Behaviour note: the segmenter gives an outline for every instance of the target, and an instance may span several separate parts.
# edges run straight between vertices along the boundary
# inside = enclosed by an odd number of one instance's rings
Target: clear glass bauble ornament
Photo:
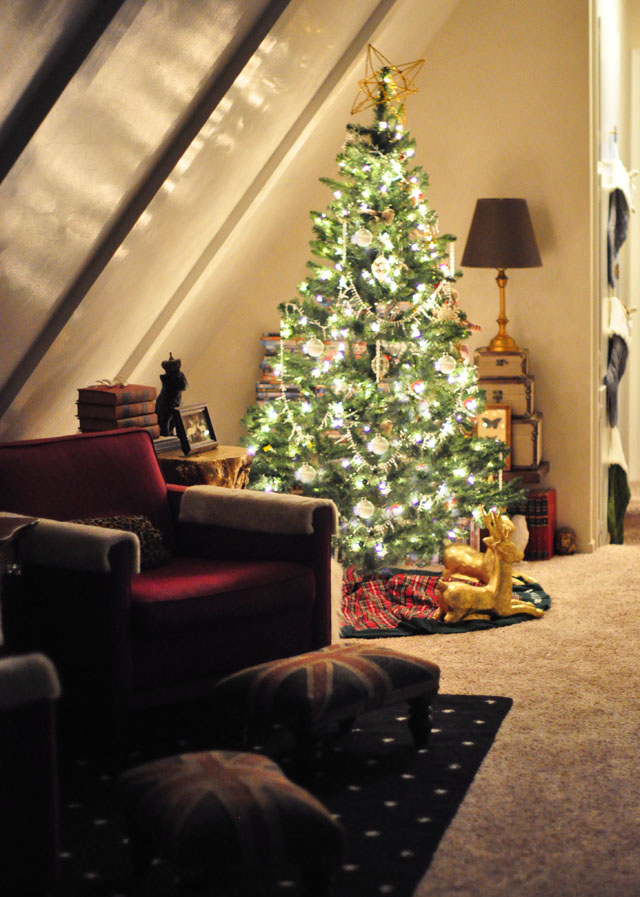
[[[448,374],[452,373],[455,369],[457,365],[457,361],[453,356],[449,355],[443,355],[439,360],[437,364],[440,372],[444,374]]]
[[[388,450],[389,446],[389,441],[383,436],[378,435],[371,441],[370,446],[372,452],[377,455],[382,455]]]
[[[373,234],[366,228],[361,228],[357,230],[354,236],[354,240],[357,245],[363,248],[367,247],[372,243],[373,239]]]
[[[375,512],[375,508],[372,502],[366,499],[362,499],[355,507],[355,511],[358,516],[363,519],[367,519],[371,517]]]
[[[307,354],[314,358],[318,358],[323,354],[325,350],[325,346],[323,342],[319,339],[314,337],[309,340],[306,344],[306,350]]]
[[[297,479],[301,482],[306,484],[312,482],[315,478],[317,474],[316,469],[311,465],[307,464],[303,464],[297,471]]]

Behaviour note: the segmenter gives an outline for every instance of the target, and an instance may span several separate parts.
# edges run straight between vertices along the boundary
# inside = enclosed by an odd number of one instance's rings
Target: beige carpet
[[[609,545],[593,553],[520,564],[519,569],[538,579],[554,601],[544,618],[502,628],[459,634],[418,636],[380,640],[388,646],[425,657],[441,665],[441,692],[506,695],[515,702],[414,897],[619,897],[640,897],[640,623],[640,544]]]

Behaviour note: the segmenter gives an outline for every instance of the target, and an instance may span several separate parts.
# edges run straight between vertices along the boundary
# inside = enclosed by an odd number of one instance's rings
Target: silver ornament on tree
[[[307,342],[305,347],[308,354],[312,357],[317,358],[324,354],[325,348],[323,341],[315,337]]]
[[[362,499],[355,507],[355,511],[358,516],[363,519],[367,519],[371,517],[375,512],[375,508],[372,502],[366,499]]]
[[[304,464],[297,470],[297,478],[303,483],[307,484],[313,481],[316,477],[317,473],[315,469],[312,465],[308,464]]]
[[[363,248],[368,247],[372,243],[373,239],[373,234],[366,228],[361,228],[354,234],[354,242],[359,246]]]
[[[381,352],[381,346],[380,341],[376,341],[376,354],[371,363],[372,370],[376,377],[376,381],[378,382],[386,376],[389,370],[390,366],[389,360],[387,356]]]
[[[391,267],[389,260],[383,256],[379,256],[373,261],[371,269],[374,277],[379,281],[384,280],[389,274]]]
[[[388,450],[389,446],[389,441],[383,436],[378,435],[371,441],[370,446],[372,452],[377,455],[383,455]]]
[[[456,359],[452,356],[447,354],[443,356],[438,360],[437,365],[438,369],[441,373],[448,374],[452,373],[455,369],[457,365]]]

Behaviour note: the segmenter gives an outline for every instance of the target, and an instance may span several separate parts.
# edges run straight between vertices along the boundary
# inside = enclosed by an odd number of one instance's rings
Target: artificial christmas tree
[[[280,356],[274,371],[280,383],[280,396],[250,409],[243,420],[249,436],[244,440],[253,454],[250,488],[282,492],[295,491],[334,499],[341,517],[336,543],[341,562],[369,572],[394,564],[424,565],[440,553],[445,540],[464,537],[472,513],[481,521],[481,508],[510,506],[518,501],[518,486],[502,481],[506,447],[502,442],[474,437],[475,422],[485,403],[463,342],[472,328],[457,301],[452,235],[439,235],[437,214],[426,202],[427,176],[414,162],[415,143],[404,129],[402,97],[414,91],[408,75],[415,76],[419,63],[395,67],[370,47],[367,76],[361,83],[365,100],[353,106],[356,111],[369,106],[376,110],[372,125],[347,124],[347,140],[337,159],[339,178],[322,178],[333,194],[325,212],[312,212],[314,237],[308,277],[299,285],[297,299],[281,304]],[[374,71],[373,54],[384,64]]]

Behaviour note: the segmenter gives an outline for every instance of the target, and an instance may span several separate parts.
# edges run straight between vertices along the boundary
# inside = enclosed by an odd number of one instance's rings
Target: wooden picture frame
[[[476,433],[478,437],[494,438],[503,442],[511,449],[511,407],[506,405],[487,405],[484,411],[477,417],[476,426]],[[505,470],[511,470],[511,458],[509,453],[505,460]]]
[[[177,432],[184,454],[197,453],[215,448],[218,444],[206,403],[199,403],[179,407],[174,409],[173,414]]]

